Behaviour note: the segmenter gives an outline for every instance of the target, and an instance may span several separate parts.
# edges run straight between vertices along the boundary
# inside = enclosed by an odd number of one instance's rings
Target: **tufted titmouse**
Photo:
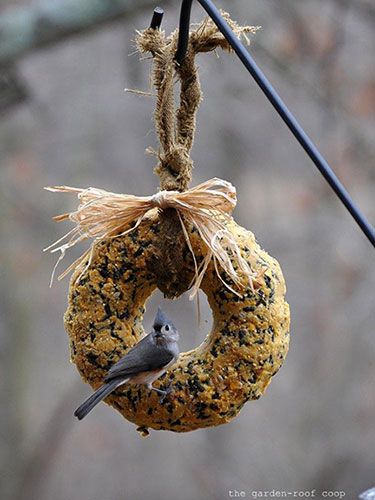
[[[115,364],[110,369],[104,379],[105,383],[76,410],[73,414],[80,420],[84,418],[96,405],[110,394],[119,386],[126,383],[133,384],[144,384],[151,390],[153,390],[161,394],[163,398],[166,396],[167,392],[153,387],[152,384],[156,380],[172,365],[177,361],[179,354],[178,342],[179,338],[178,331],[163,311],[159,307],[153,325],[153,331],[145,337],[137,344],[122,358]]]

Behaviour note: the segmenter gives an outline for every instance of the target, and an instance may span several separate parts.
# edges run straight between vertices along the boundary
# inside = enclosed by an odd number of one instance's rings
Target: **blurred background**
[[[0,296],[0,440],[1,499],[27,500],[226,499],[234,488],[249,493],[276,490],[339,490],[351,499],[375,483],[374,299],[375,271],[373,249],[234,55],[206,54],[198,57],[204,98],[198,117],[198,130],[192,155],[195,162],[193,185],[217,175],[231,181],[238,189],[237,221],[254,232],[262,246],[280,262],[286,279],[292,318],[290,351],[287,360],[262,399],[246,404],[239,417],[226,426],[184,434],[152,431],[147,440],[140,437],[132,425],[106,405],[101,405],[81,424],[73,417],[74,408],[92,392],[69,362],[68,342],[61,319],[66,308],[68,279],[48,288],[54,257],[41,251],[70,227],[53,223],[51,216],[76,208],[76,198],[42,191],[48,185],[96,186],[112,191],[145,195],[155,193],[159,181],[152,173],[154,159],[143,154],[147,146],[157,147],[152,124],[153,98],[124,93],[125,87],[149,91],[149,63],[135,53],[134,32],[149,25],[155,0],[103,2],[83,0],[38,1],[2,0],[0,8]],[[250,51],[371,221],[375,221],[375,6],[372,0],[219,0],[216,5],[228,10],[239,23],[263,26],[253,39]],[[195,305],[186,296],[175,302],[166,302],[156,293],[148,304],[144,327],[148,330],[157,305],[163,305],[183,334],[182,347],[187,350],[199,344],[210,329],[211,315],[203,296],[203,321],[197,326]],[[163,26],[168,32],[177,26],[180,2],[159,1],[166,12]],[[193,10],[193,20],[200,20],[205,14],[197,2]],[[67,265],[82,247],[65,259]]]

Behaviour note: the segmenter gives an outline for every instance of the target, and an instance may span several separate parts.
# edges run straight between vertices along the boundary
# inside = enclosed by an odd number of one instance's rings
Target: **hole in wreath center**
[[[147,301],[145,306],[146,310],[144,315],[143,326],[146,334],[151,332],[153,323],[158,307],[162,309],[171,320],[179,332],[180,336],[179,344],[180,352],[184,352],[193,349],[199,345],[209,333],[212,327],[212,313],[205,294],[199,290],[200,316],[200,322],[198,322],[198,311],[196,297],[191,302],[189,299],[189,291],[175,300],[167,300],[159,290],[156,290]]]

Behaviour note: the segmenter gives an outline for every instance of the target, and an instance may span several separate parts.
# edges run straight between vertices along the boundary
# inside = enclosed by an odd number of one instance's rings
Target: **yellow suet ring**
[[[236,224],[234,219],[225,222],[227,228],[234,236],[242,255],[259,276],[258,286],[254,291],[250,287],[242,291],[241,297],[230,291],[220,279],[212,261],[208,267],[200,287],[206,295],[213,314],[213,328],[200,347],[181,354],[179,361],[153,385],[160,388],[170,387],[170,393],[162,403],[158,395],[142,386],[121,386],[105,400],[127,419],[137,425],[143,433],[149,429],[185,432],[226,423],[236,416],[247,401],[259,398],[281,366],[288,351],[289,339],[289,307],[285,300],[285,282],[278,262],[261,249],[252,233]],[[84,379],[95,389],[100,386],[108,369],[145,335],[142,324],[146,301],[157,287],[150,263],[158,245],[160,229],[160,214],[153,210],[135,230],[126,235],[103,241],[97,247],[90,266],[82,276],[78,269],[72,277],[69,295],[69,305],[65,315],[65,326],[70,339],[71,357]],[[206,249],[194,226],[189,226],[187,230],[198,263],[205,255]],[[192,254],[188,250],[183,257],[186,267],[192,268]]]

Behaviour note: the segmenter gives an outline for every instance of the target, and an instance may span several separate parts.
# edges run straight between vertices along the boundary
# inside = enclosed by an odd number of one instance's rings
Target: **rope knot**
[[[159,159],[160,163],[155,169],[155,173],[159,174],[161,187],[165,190],[170,190],[183,191],[187,189],[192,177],[191,173],[193,166],[193,162],[185,148],[183,146],[175,145],[166,153],[159,153]]]

